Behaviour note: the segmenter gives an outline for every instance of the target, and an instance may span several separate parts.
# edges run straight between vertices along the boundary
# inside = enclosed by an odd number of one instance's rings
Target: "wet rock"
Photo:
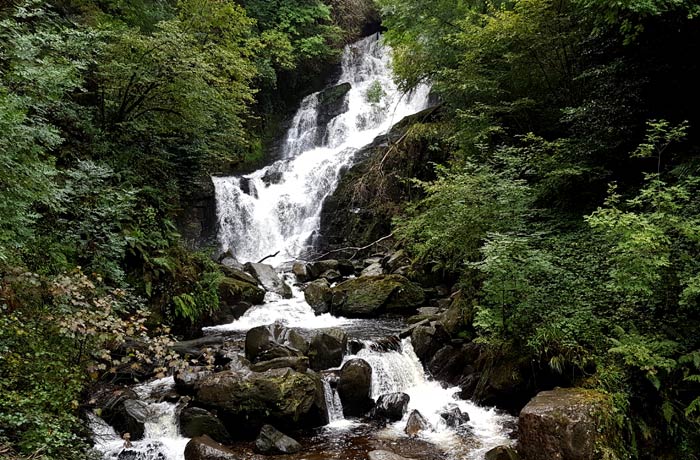
[[[430,359],[441,348],[450,341],[450,337],[440,323],[433,323],[435,324],[419,326],[414,329],[411,334],[411,342],[417,356],[423,361]]]
[[[221,443],[228,444],[233,440],[221,421],[214,415],[210,412],[204,409],[195,407],[188,407],[181,411],[179,419],[180,432],[184,437],[193,438],[204,435],[211,437],[214,440]]]
[[[279,183],[283,176],[283,172],[287,167],[288,161],[278,161],[269,166],[265,173],[261,179],[266,186]]]
[[[407,313],[414,310],[424,302],[424,294],[421,288],[404,277],[399,275],[381,275],[355,278],[342,283],[332,289],[333,295],[332,303],[336,314],[351,317],[371,317],[383,312]]]
[[[348,107],[348,100],[347,95],[351,88],[351,83],[342,83],[342,84],[325,89],[318,94],[317,123],[319,127],[327,125],[330,120],[347,111]]]
[[[327,272],[334,271],[339,274],[338,278],[341,276],[349,276],[353,274],[355,269],[351,261],[328,259],[314,262],[307,265],[307,269],[310,279],[316,279],[322,276]]]
[[[292,267],[292,273],[294,274],[296,279],[300,282],[304,282],[308,280],[309,276],[307,269],[306,264],[299,262],[295,262]]]
[[[317,315],[329,312],[332,299],[332,292],[327,280],[323,279],[319,279],[308,284],[304,290],[304,296],[306,301],[312,308]]]
[[[185,460],[238,460],[239,458],[238,454],[213,440],[208,436],[204,435],[191,439],[186,445],[184,454]]]
[[[222,271],[228,268],[235,269],[241,271],[243,270],[243,265],[238,261],[236,257],[229,253],[230,254],[221,259],[219,263],[220,263]]]
[[[360,275],[363,276],[373,276],[382,275],[385,273],[381,263],[377,262],[370,265],[363,269]]]
[[[241,177],[239,182],[241,191],[246,194],[253,197],[258,197],[258,193],[255,187],[255,185],[252,179],[245,177]]]
[[[251,262],[245,264],[245,270],[253,276],[263,287],[266,291],[275,293],[285,298],[291,298],[292,294],[291,288],[289,287],[277,273],[271,265],[259,263],[249,263]]]
[[[516,451],[512,447],[508,446],[498,446],[488,451],[485,455],[485,460],[519,460],[520,458]]]
[[[219,410],[219,415],[226,423],[250,429],[260,428],[263,421],[278,421],[285,424],[301,424],[316,422],[311,418],[317,414],[311,412],[317,405],[318,390],[323,391],[318,374],[296,372],[288,368],[274,369],[263,372],[239,372],[231,370],[216,373],[201,381],[196,392],[197,401],[203,405]]]
[[[548,460],[552,459],[573,460],[593,460],[599,458],[599,448],[604,446],[607,439],[612,439],[615,434],[610,432],[609,427],[604,430],[600,423],[611,411],[610,399],[601,392],[576,388],[558,388],[551,391],[539,392],[522,410],[518,421],[519,443],[519,453],[529,460]]]
[[[411,397],[405,393],[389,393],[380,396],[375,406],[372,410],[370,416],[373,420],[382,421],[395,422],[401,420],[408,406]]]
[[[311,340],[308,353],[311,367],[313,370],[318,371],[340,366],[347,347],[347,335],[341,329],[319,332]]]
[[[348,350],[349,354],[354,355],[358,354],[361,349],[365,348],[365,343],[359,340],[356,339],[352,339],[348,341]]]
[[[125,448],[117,455],[117,460],[141,460],[145,459],[160,460],[167,460],[166,449],[162,442],[156,441],[150,441],[144,445],[140,445],[138,449],[134,448]]]
[[[445,345],[433,354],[426,354],[424,359],[428,360],[427,368],[434,378],[455,385],[466,375],[474,372],[474,367],[470,365],[470,358],[468,354],[464,352],[463,348],[451,345]]]
[[[251,365],[251,370],[258,372],[263,372],[271,369],[290,368],[298,372],[305,373],[309,367],[309,359],[305,356],[291,356],[287,357],[281,357],[259,362]]]
[[[95,410],[102,419],[114,428],[119,435],[130,433],[131,440],[138,440],[142,438],[144,434],[144,430],[143,417],[139,417],[138,414],[134,415],[135,407],[134,402],[139,400],[138,396],[132,389],[111,386],[107,386],[97,391],[90,399],[90,403],[94,405]]]
[[[282,357],[296,357],[304,355],[308,350],[308,345],[306,341],[300,334],[293,330],[285,327],[278,323],[266,326],[259,326],[249,330],[246,335],[245,348],[246,357],[253,363],[269,360]]]
[[[361,359],[351,359],[344,364],[340,371],[337,389],[343,406],[343,411],[346,416],[361,416],[371,409],[373,404],[371,397],[371,386],[372,368],[367,362]]]
[[[413,410],[409,416],[404,432],[408,435],[412,437],[416,436],[419,432],[431,428],[429,423],[418,410]]]
[[[369,452],[368,456],[369,460],[412,460],[412,459],[405,457],[399,455],[389,451],[383,450],[377,450]]]
[[[292,454],[301,451],[302,447],[297,441],[279,431],[271,425],[264,425],[261,430],[255,442],[255,450],[259,453],[267,455]]]
[[[463,413],[457,405],[451,405],[448,409],[440,414],[442,419],[443,419],[448,427],[455,428],[463,424],[468,422],[470,419],[468,413]]]
[[[226,305],[234,305],[240,302],[247,302],[251,304],[261,304],[264,299],[265,291],[255,284],[232,278],[225,278],[220,282],[218,291],[220,302]]]
[[[250,284],[257,285],[258,281],[251,275],[247,273],[241,269],[228,267],[222,267],[221,270],[226,277],[233,279]]]
[[[383,352],[387,352],[391,351],[402,352],[402,341],[396,336],[386,336],[373,341],[369,344],[369,348],[374,351]]]

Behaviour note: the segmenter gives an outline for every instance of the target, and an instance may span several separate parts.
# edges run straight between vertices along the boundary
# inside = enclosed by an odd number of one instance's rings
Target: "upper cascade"
[[[245,176],[213,178],[216,191],[219,243],[223,251],[231,251],[241,262],[256,261],[278,252],[276,257],[268,259],[268,263],[277,264],[298,257],[313,246],[313,235],[319,226],[319,218],[323,202],[336,188],[341,169],[352,162],[355,152],[405,117],[428,107],[429,86],[421,86],[409,94],[401,93],[394,82],[390,65],[391,49],[383,43],[378,33],[345,47],[342,58],[342,73],[336,84],[304,98],[285,137],[281,159],[266,167]]]

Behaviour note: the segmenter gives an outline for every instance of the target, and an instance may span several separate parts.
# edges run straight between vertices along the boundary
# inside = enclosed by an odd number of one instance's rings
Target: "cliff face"
[[[443,150],[429,149],[430,141],[412,130],[418,123],[430,121],[437,116],[440,109],[433,107],[406,118],[385,135],[378,136],[373,142],[356,153],[354,165],[343,173],[337,189],[323,204],[319,234],[316,239],[317,251],[323,252],[349,246],[362,247],[391,233],[391,221],[405,203],[419,196],[420,191],[405,179],[415,178],[426,180],[434,177],[433,164],[445,161]]]

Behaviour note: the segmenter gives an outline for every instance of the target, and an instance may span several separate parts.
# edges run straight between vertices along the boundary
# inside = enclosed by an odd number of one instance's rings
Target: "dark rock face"
[[[271,265],[250,262],[245,264],[245,270],[253,276],[263,287],[267,291],[275,293],[286,298],[291,298],[292,294],[291,288],[287,285],[277,273]]]
[[[316,398],[323,396],[320,378],[316,373],[300,373],[288,368],[274,369],[263,372],[238,372],[230,370],[214,374],[201,381],[196,392],[196,400],[203,405],[216,409],[227,427],[231,425],[242,431],[258,429],[266,421],[274,421],[286,425],[309,425],[317,422],[316,408],[320,405]]]
[[[270,360],[283,357],[299,357],[305,354],[308,349],[308,345],[305,339],[295,331],[287,328],[278,323],[267,326],[258,326],[248,331],[246,335],[245,347],[246,357],[253,363]]]
[[[520,458],[516,451],[512,447],[508,446],[498,446],[488,451],[485,455],[485,460],[519,460]]]
[[[519,441],[519,453],[528,460],[548,460],[552,459],[571,460],[592,460],[600,458],[599,448],[604,446],[606,439],[611,439],[615,433],[604,432],[600,424],[601,416],[611,413],[611,403],[607,396],[599,392],[577,388],[564,389],[558,388],[551,391],[544,391],[535,396],[521,411],[518,423]]]
[[[312,308],[316,314],[329,313],[332,299],[332,292],[327,280],[323,279],[319,279],[308,284],[304,290],[304,296],[306,301]]]
[[[183,205],[183,212],[178,216],[177,223],[178,229],[186,246],[192,249],[198,249],[206,247],[216,242],[217,223],[215,190],[211,178],[207,177],[201,180],[196,188],[197,190],[189,196],[185,198]]]
[[[370,416],[374,420],[390,422],[395,422],[401,420],[408,406],[411,397],[405,393],[391,393],[380,396],[375,406],[372,410]]]
[[[355,278],[342,283],[332,289],[333,295],[332,303],[335,314],[351,317],[370,317],[385,312],[408,313],[413,311],[424,302],[424,294],[421,288],[404,277],[399,275],[381,275]]]
[[[95,394],[91,398],[94,402],[96,408],[100,409],[100,416],[120,434],[129,433],[132,440],[138,440],[144,437],[144,414],[139,412],[139,399],[137,394],[132,390],[125,388],[109,386],[101,389]]]
[[[351,84],[346,82],[336,86],[330,87],[322,91],[318,95],[317,129],[316,138],[316,145],[327,145],[327,132],[326,125],[334,118],[348,110],[348,101],[347,94],[351,88]]]
[[[346,362],[343,366],[340,371],[337,389],[343,406],[343,411],[346,416],[361,416],[371,409],[373,404],[371,397],[371,384],[372,370],[370,365],[365,361],[361,359],[353,359]]]
[[[186,446],[184,454],[186,460],[238,460],[239,458],[235,452],[223,446],[207,436],[203,435],[190,440]]]
[[[309,355],[310,365],[313,370],[318,371],[340,366],[347,347],[347,336],[341,329],[335,333],[323,332],[318,333],[312,338],[309,348]]]
[[[412,437],[416,436],[419,432],[430,428],[430,424],[422,415],[419,411],[413,410],[409,416],[404,432],[408,435]]]
[[[301,451],[302,447],[297,441],[279,431],[271,425],[264,425],[261,430],[255,442],[255,450],[259,453],[267,455],[292,454]]]
[[[230,435],[220,420],[207,410],[195,407],[189,407],[182,410],[180,414],[180,432],[184,437],[193,438],[204,435],[208,436],[220,443],[229,444],[232,440]]]
[[[463,413],[458,406],[455,405],[448,408],[447,410],[440,414],[442,419],[445,421],[446,425],[450,427],[455,428],[469,421],[470,418],[468,413]]]
[[[242,177],[240,179],[240,188],[242,192],[248,195],[253,197],[257,197],[258,193],[253,182],[250,178]]]

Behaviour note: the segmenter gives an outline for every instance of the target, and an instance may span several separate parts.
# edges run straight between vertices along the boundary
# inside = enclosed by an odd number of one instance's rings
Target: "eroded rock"
[[[361,416],[371,409],[373,404],[371,397],[371,386],[372,368],[367,362],[361,359],[351,359],[344,364],[340,371],[337,389],[343,406],[343,411],[346,416]]]
[[[301,451],[302,447],[297,441],[281,432],[272,426],[270,425],[264,425],[261,430],[255,442],[255,450],[260,453],[267,455],[292,454]]]
[[[238,460],[239,456],[233,451],[218,443],[208,436],[204,435],[191,439],[186,445],[184,454],[185,460]]]
[[[420,432],[431,428],[429,423],[424,417],[418,410],[413,410],[409,416],[406,426],[404,430],[406,434],[412,437],[416,436]]]

